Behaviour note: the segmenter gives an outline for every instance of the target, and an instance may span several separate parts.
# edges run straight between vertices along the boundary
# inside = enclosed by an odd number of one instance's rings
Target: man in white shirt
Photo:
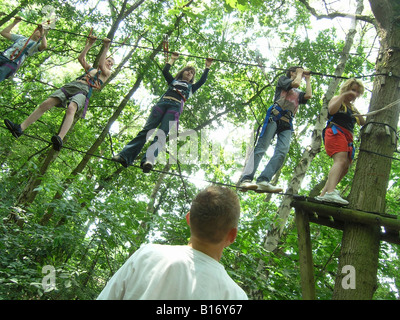
[[[30,38],[24,37],[24,36],[11,33],[11,30],[21,21],[21,17],[15,17],[13,22],[1,31],[0,34],[7,39],[13,41],[12,45],[0,54],[0,82],[7,78],[10,78],[18,69],[22,65],[26,59],[34,54],[47,48],[47,44],[46,35],[49,29],[44,29],[42,25],[39,25]]]
[[[149,244],[141,246],[112,277],[98,297],[97,300],[128,300],[132,299],[147,300],[248,300],[247,294],[231,279],[220,262],[224,248],[236,241],[240,211],[239,197],[230,188],[215,186],[209,186],[198,194],[192,203],[190,211],[187,215],[186,219],[191,231],[191,237],[188,245],[167,245]]]

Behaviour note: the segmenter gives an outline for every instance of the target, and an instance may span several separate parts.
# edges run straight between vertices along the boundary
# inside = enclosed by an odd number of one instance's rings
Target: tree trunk
[[[37,187],[41,184],[43,176],[44,176],[53,161],[58,157],[59,151],[55,151],[55,150],[51,148],[47,155],[41,164],[40,169],[36,173],[31,175],[31,176],[26,184],[24,189],[19,196],[16,203],[16,206],[20,206],[25,207],[32,203],[37,195],[38,191]],[[75,124],[75,120],[73,124],[71,127]]]
[[[391,168],[391,158],[395,149],[393,142],[394,133],[386,124],[395,129],[399,120],[399,108],[392,108],[367,118],[367,122],[378,122],[365,126],[366,130],[362,130],[360,149],[352,189],[349,197],[350,207],[361,210],[385,212],[385,199]],[[377,272],[379,257],[379,228],[360,224],[346,223],[344,229],[341,252],[333,297],[335,299],[371,299],[377,287]],[[375,78],[369,111],[379,110],[390,103],[400,98],[400,2],[396,0],[382,0],[378,1],[370,0],[371,7],[378,24],[378,32],[381,39],[381,45],[376,67],[376,74],[385,74]],[[342,283],[346,273],[342,271],[344,266],[350,266],[354,268],[355,276],[355,289],[347,288]]]
[[[27,6],[28,1],[21,1],[20,5],[17,7],[12,11],[6,15],[1,19],[0,20],[0,27],[4,25],[4,24],[8,22],[12,19],[23,9]]]

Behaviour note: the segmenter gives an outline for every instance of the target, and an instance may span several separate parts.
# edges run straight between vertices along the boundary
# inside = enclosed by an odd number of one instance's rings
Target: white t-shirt
[[[24,46],[28,38],[25,37],[20,35],[15,34],[11,34],[11,41],[13,41],[14,42],[12,46],[3,52],[3,56],[4,56],[9,59],[15,50],[14,57],[17,56]],[[28,45],[32,45],[29,48],[21,58],[18,63],[22,66],[22,64],[26,58],[38,52],[39,45],[39,41],[38,43],[30,39]]]
[[[220,300],[248,300],[247,295],[230,277],[222,265],[214,259],[203,253],[188,246],[178,246],[151,244],[147,244],[138,249],[112,277],[98,297],[98,300]]]

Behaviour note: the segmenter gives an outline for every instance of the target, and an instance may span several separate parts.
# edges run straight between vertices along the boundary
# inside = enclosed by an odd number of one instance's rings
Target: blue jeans
[[[280,169],[289,150],[292,132],[290,129],[285,129],[281,132],[279,126],[284,123],[280,120],[282,122],[269,122],[265,131],[262,137],[259,137],[258,141],[247,162],[242,176],[241,181],[248,180],[252,181],[256,172],[260,162],[269,147],[274,136],[277,134],[277,140],[274,153],[272,157],[256,181],[258,183],[264,181],[269,182],[278,170]]]
[[[163,131],[158,131],[151,145],[149,146],[148,151],[142,158],[141,163],[144,163],[147,159],[153,162],[158,155],[159,150],[163,148],[165,144],[165,138],[168,137],[170,121],[176,121],[179,119],[180,111],[180,103],[172,100],[162,99],[152,108],[152,111],[144,127],[133,140],[129,142],[119,154],[119,155],[125,159],[128,165],[132,164],[133,162],[141,151],[146,142],[149,131],[155,129],[159,126],[158,130],[162,130]],[[159,137],[164,138],[158,143]]]

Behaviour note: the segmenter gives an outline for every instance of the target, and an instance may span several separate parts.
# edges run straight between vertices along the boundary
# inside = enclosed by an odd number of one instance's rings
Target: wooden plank
[[[400,220],[396,216],[383,214],[381,215],[334,206],[324,204],[314,201],[309,201],[304,197],[299,197],[299,196],[292,201],[291,206],[298,210],[304,212],[308,215],[309,221],[315,223],[337,229],[343,229],[343,225],[347,221],[358,223],[373,225],[379,225],[385,227],[385,232],[381,232],[381,240],[394,244],[400,244]]]
[[[332,220],[322,216],[318,216],[316,213],[306,212],[308,214],[309,222],[336,229],[341,230],[343,231],[344,227],[344,222],[335,220],[333,222]],[[380,233],[380,237],[381,241],[383,241],[394,244],[400,245],[400,232],[398,231],[394,231],[389,229],[385,231],[387,232],[382,232]]]
[[[344,223],[341,221],[335,221],[331,219],[321,216],[316,215],[309,213],[308,218],[309,216],[309,221],[313,223],[325,226],[336,229],[343,230],[344,228]]]
[[[303,300],[315,300],[316,298],[314,275],[314,270],[312,254],[309,219],[307,214],[300,210],[296,210],[295,218],[298,234],[299,259],[302,294]]]
[[[391,230],[400,231],[400,220],[381,216],[377,214],[369,213],[362,211],[355,210],[344,208],[340,208],[328,205],[305,201],[298,201],[294,200],[291,204],[294,208],[302,210],[309,212],[315,212],[319,215],[323,216],[328,217],[332,216],[336,221],[348,221],[358,223],[373,225],[379,225],[390,228]]]

